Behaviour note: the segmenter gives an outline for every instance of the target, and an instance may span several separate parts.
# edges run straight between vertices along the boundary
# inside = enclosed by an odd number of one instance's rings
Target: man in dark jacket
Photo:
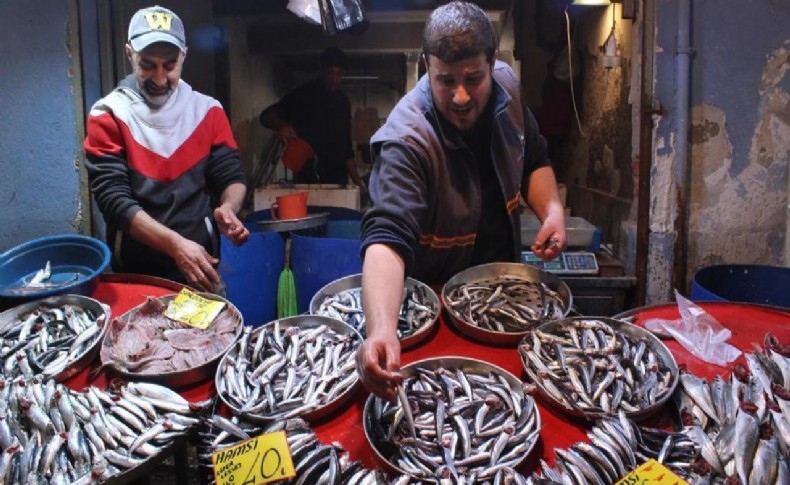
[[[158,6],[141,9],[131,18],[126,53],[134,71],[111,93],[94,104],[87,120],[86,163],[92,192],[107,224],[107,241],[113,252],[113,270],[121,272],[143,273],[183,282],[205,291],[214,291],[221,280],[215,268],[219,261],[219,232],[235,244],[243,244],[250,234],[237,217],[246,192],[246,183],[237,148],[228,120],[218,101],[195,91],[180,78],[187,50],[182,20],[170,10]]]
[[[295,176],[296,183],[314,183],[347,185],[350,177],[352,182],[361,187],[363,186],[356,167],[351,137],[351,110],[349,98],[340,88],[346,65],[346,57],[342,50],[331,46],[322,53],[320,71],[317,78],[290,91],[279,101],[263,110],[259,118],[262,125],[275,131],[278,138],[286,145],[291,138],[298,137],[304,139],[311,147],[316,155]]]
[[[400,347],[396,332],[405,276],[410,275],[428,284],[440,284],[468,266],[497,261],[517,261],[521,251],[519,201],[523,197],[543,222],[531,249],[544,260],[557,257],[566,244],[564,212],[544,141],[529,110],[521,104],[519,84],[511,68],[496,60],[496,40],[487,14],[470,2],[452,2],[434,10],[428,20],[423,34],[423,58],[428,72],[392,111],[385,125],[370,139],[375,160],[369,188],[373,206],[363,216],[361,234],[364,259],[362,283],[367,337],[357,354],[357,367],[364,385],[372,392],[392,401],[400,364]]]

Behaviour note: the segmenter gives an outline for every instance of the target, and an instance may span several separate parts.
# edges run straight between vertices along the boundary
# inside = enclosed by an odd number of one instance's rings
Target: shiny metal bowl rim
[[[250,334],[250,342],[259,333],[272,326],[279,321],[282,329],[297,325],[301,327],[307,327],[315,321],[321,322],[310,328],[324,324],[342,334],[356,334],[361,344],[362,340],[361,334],[351,326],[339,320],[327,316],[307,314],[303,314],[270,321],[252,330]],[[220,401],[230,409],[235,414],[257,424],[264,424],[280,418],[263,415],[243,412],[225,398],[219,390],[220,386],[221,372],[226,361],[235,355],[235,341],[234,346],[222,356],[215,372],[215,388]],[[354,369],[356,376],[355,382],[333,400],[308,412],[298,416],[307,421],[313,421],[323,418],[345,404],[353,395],[360,381],[359,376]]]
[[[540,325],[534,330],[540,330],[548,333],[555,327],[571,321],[588,320],[597,320],[612,326],[616,332],[626,328],[628,335],[640,339],[645,339],[673,375],[671,384],[660,399],[648,407],[632,412],[624,411],[628,417],[637,421],[651,415],[660,409],[674,393],[679,381],[679,368],[673,354],[660,339],[644,328],[632,324],[628,322],[610,317],[596,316],[577,316],[551,320]],[[580,417],[591,421],[608,415],[603,412],[589,412],[579,409],[567,407],[555,399],[546,390],[542,383],[526,364],[519,344],[518,350],[523,369],[537,388],[537,394],[558,410],[571,416]],[[529,337],[525,336],[522,343]]]
[[[563,318],[569,314],[573,305],[573,296],[569,286],[559,277],[551,273],[525,263],[505,262],[493,262],[470,267],[455,274],[444,284],[441,293],[443,302],[445,302],[451,289],[461,284],[479,280],[462,281],[465,276],[482,272],[490,271],[490,277],[494,277],[510,275],[520,277],[523,272],[535,274],[539,277],[538,282],[542,281],[551,289],[558,292],[562,296],[562,291],[567,292],[567,299],[563,313]],[[444,306],[446,314],[450,317],[451,321],[462,330],[468,332],[475,338],[486,343],[497,345],[515,345],[531,330],[526,330],[518,332],[503,332],[491,330],[475,325],[457,317],[445,304]],[[533,278],[527,281],[535,282]]]
[[[404,283],[405,287],[421,287],[425,289],[431,304],[435,305],[435,313],[431,322],[419,328],[412,334],[400,339],[401,347],[402,350],[407,350],[414,347],[423,341],[429,336],[430,332],[437,324],[442,307],[440,299],[434,290],[428,285],[412,277],[407,277]],[[357,273],[339,278],[327,284],[315,293],[311,299],[309,307],[310,314],[317,315],[318,308],[324,299],[340,292],[357,288],[361,289],[362,283],[362,273]],[[335,286],[340,291],[330,291],[336,290]]]
[[[526,394],[523,387],[523,381],[510,372],[494,364],[478,359],[468,357],[452,355],[446,356],[431,357],[415,361],[401,367],[400,372],[404,377],[410,377],[416,375],[418,368],[435,369],[442,367],[446,369],[456,369],[462,366],[452,364],[469,364],[471,370],[483,369],[487,372],[495,372],[500,374],[511,384],[511,389],[525,396]],[[394,471],[430,483],[437,483],[437,481],[415,476],[402,469],[383,456],[379,450],[371,435],[369,420],[373,419],[371,415],[375,400],[380,398],[370,393],[363,408],[362,418],[365,435],[369,445],[379,459]],[[536,415],[535,430],[542,430],[541,412],[533,398],[533,410]],[[539,438],[537,435],[532,444],[524,453],[522,460],[514,468],[520,466],[528,457],[537,443]]]

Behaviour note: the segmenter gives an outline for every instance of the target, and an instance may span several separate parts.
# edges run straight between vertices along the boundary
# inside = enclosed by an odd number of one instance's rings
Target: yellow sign
[[[204,298],[188,289],[184,288],[170,303],[164,313],[166,317],[183,323],[189,326],[205,330],[222,310],[225,306],[225,302]]]
[[[650,459],[631,472],[624,478],[615,484],[618,485],[687,485],[689,483],[679,477],[663,465],[659,463],[654,459]]]
[[[212,454],[212,458],[215,480],[217,485],[259,485],[275,481],[294,477],[296,475],[291,456],[286,440],[286,435],[284,431],[279,431],[258,436],[245,441],[231,447],[219,450]]]

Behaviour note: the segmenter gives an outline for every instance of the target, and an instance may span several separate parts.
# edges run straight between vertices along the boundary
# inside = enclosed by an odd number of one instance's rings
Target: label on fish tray
[[[214,474],[217,485],[259,485],[275,481],[294,477],[296,474],[284,431],[279,431],[258,436],[242,442],[236,445],[216,451],[212,455]]]
[[[668,485],[688,485],[688,482],[682,479],[667,468],[653,459],[650,459],[631,472],[624,478],[615,484],[618,485],[645,485],[649,484]]]
[[[164,313],[165,316],[171,319],[202,330],[205,330],[209,325],[223,309],[225,306],[225,302],[204,298],[184,287],[169,304]]]

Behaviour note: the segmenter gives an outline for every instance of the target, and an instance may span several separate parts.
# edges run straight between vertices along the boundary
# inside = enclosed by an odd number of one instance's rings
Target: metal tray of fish
[[[417,346],[429,337],[438,320],[440,305],[439,298],[431,287],[410,277],[405,280],[404,289],[404,297],[399,314],[398,335],[403,350]],[[362,308],[362,274],[354,274],[336,280],[326,285],[313,296],[310,303],[310,313],[336,318],[353,327],[365,338],[365,317]]]
[[[442,301],[451,320],[462,333],[484,343],[505,346],[515,346],[529,330],[547,321],[566,316],[572,307],[573,299],[569,286],[557,276],[528,264],[499,262],[475,266],[459,272],[446,282],[442,290]]]
[[[225,353],[235,345],[244,328],[243,317],[237,308],[228,300],[212,293],[197,293],[203,298],[223,302],[227,305],[204,331],[171,320],[161,314],[168,305],[177,295],[173,294],[152,298],[130,310],[112,321],[102,341],[100,357],[102,367],[107,367],[114,373],[130,380],[139,380],[157,383],[177,388],[191,385],[213,379],[218,362]],[[179,361],[177,366],[178,370],[160,366],[164,360],[152,344],[156,340],[170,341],[167,332],[172,330],[179,332],[189,332],[196,340],[202,338],[215,347],[210,350],[210,357],[202,354]],[[141,337],[122,338],[130,323],[142,323],[170,326],[167,330],[157,327],[152,335],[145,334]],[[165,370],[132,369],[132,365],[137,365],[145,359]],[[146,305],[156,305],[153,309],[158,311],[155,319],[146,314]],[[117,343],[122,341],[127,345],[137,345],[136,349],[114,349]],[[121,363],[121,357],[131,356],[137,361]],[[176,350],[188,352],[201,349],[185,350],[184,345],[178,344],[181,348]]]
[[[660,409],[672,395],[678,383],[679,369],[675,358],[663,342],[647,330],[623,321],[605,317],[571,317],[544,323],[526,335],[519,345],[518,350],[525,372],[536,385],[538,395],[566,414],[592,420],[609,415],[616,415],[622,409],[630,419],[640,420]]]
[[[371,447],[392,472],[406,474],[424,482],[445,483],[444,479],[453,479],[451,483],[468,483],[493,478],[499,468],[506,466],[516,469],[526,459],[537,441],[541,427],[540,414],[533,398],[525,392],[523,384],[518,378],[502,368],[480,360],[455,356],[419,360],[401,368],[404,380],[398,391],[398,403],[389,403],[373,395],[368,396],[363,412],[364,431]],[[410,452],[415,447],[421,447],[421,453]]]
[[[331,415],[350,399],[359,382],[355,364],[355,353],[363,338],[354,328],[334,318],[307,314],[272,321],[254,330],[246,326],[244,333],[235,346],[223,356],[216,371],[215,385],[219,398],[233,413],[256,423],[264,423],[272,420],[299,417],[309,421],[315,421]]]
[[[0,313],[0,337],[3,343],[0,353],[0,362],[4,363],[2,372],[7,378],[32,372],[61,382],[77,374],[89,364],[95,357],[107,328],[111,312],[109,307],[94,299],[79,295],[70,294],[49,297],[22,304]],[[27,360],[7,359],[14,353],[27,356]],[[26,369],[17,365],[30,364]],[[16,361],[16,366],[9,366]]]

